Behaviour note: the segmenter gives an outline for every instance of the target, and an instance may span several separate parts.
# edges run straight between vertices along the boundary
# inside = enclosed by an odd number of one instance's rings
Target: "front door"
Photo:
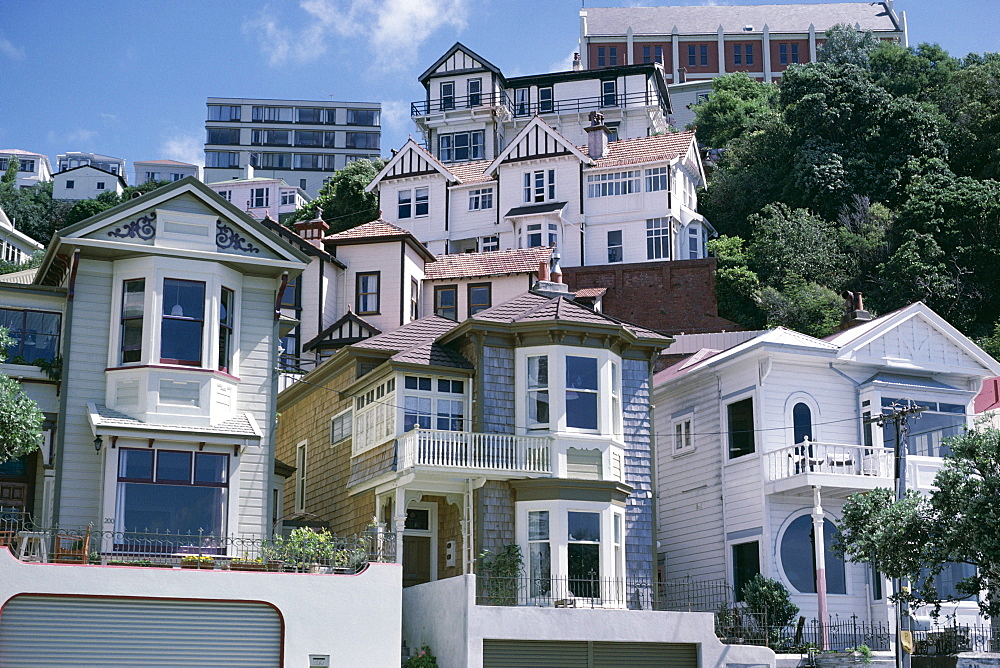
[[[419,536],[403,535],[403,555],[402,559],[403,573],[403,586],[407,587],[431,581],[431,536]]]

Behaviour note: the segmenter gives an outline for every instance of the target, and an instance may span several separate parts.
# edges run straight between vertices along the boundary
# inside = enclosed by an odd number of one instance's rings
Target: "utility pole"
[[[908,425],[908,417],[917,416],[927,408],[909,402],[905,404],[894,403],[888,407],[889,412],[865,419],[866,424],[877,423],[881,428],[890,423],[894,426],[895,443],[894,447],[896,494],[896,501],[903,499],[906,493],[906,465]],[[897,603],[896,626],[896,668],[910,668],[911,664],[910,658],[913,645],[912,628],[908,602],[904,600]],[[910,582],[906,577],[894,579],[894,590],[897,594],[909,590]],[[903,646],[905,638],[911,650],[905,650]]]

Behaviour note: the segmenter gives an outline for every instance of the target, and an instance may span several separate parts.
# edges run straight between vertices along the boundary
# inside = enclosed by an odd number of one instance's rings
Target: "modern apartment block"
[[[88,165],[103,170],[126,180],[126,159],[86,152],[68,152],[57,155],[57,173],[78,167]]]
[[[178,181],[188,176],[193,176],[200,180],[200,169],[198,165],[172,160],[162,160],[133,161],[133,169],[135,177],[134,183],[138,185],[151,181]]]
[[[0,149],[0,172],[5,172],[11,159],[19,160],[19,168],[17,182],[18,188],[29,188],[39,183],[52,180],[52,170],[48,156],[18,149]]]
[[[330,174],[355,160],[363,158],[374,159],[380,157],[380,104],[369,102],[344,102],[234,98],[213,98],[207,100],[204,180],[209,183],[238,178],[247,165],[254,167],[258,176],[283,179],[290,185],[299,187],[314,198]]]

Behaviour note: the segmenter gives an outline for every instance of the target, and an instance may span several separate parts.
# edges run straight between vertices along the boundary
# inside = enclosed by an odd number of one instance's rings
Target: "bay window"
[[[395,413],[396,409],[395,378],[391,378],[370,389],[355,399],[352,454],[357,455],[390,439],[395,432]]]
[[[123,447],[119,449],[119,460],[116,499],[115,532],[128,532],[123,537],[120,533],[115,537],[118,544],[139,541],[146,550],[149,541],[140,537],[143,532],[220,536],[225,534],[228,490],[229,455],[216,453]],[[129,534],[141,534],[132,538]]]
[[[58,354],[61,315],[58,313],[24,309],[13,309],[1,308],[0,313],[0,324],[7,329],[11,342],[6,351],[6,362],[31,364],[41,360],[52,361]]]
[[[600,597],[600,550],[601,544],[600,513],[592,512],[577,512],[569,511],[567,515],[567,569],[569,591],[576,597]]]
[[[566,427],[594,430],[598,429],[598,362],[597,358],[571,356],[566,355]]]
[[[444,431],[463,431],[465,427],[465,381],[451,378],[407,375],[404,379],[403,431],[409,431],[415,428],[428,429],[432,428]]]
[[[143,336],[143,326],[145,283],[144,278],[124,281],[121,316],[120,339],[120,363],[124,364],[141,361]]]
[[[527,406],[528,428],[535,428],[548,426],[549,420],[548,363],[548,355],[539,355],[527,357]]]
[[[528,511],[528,537],[530,596],[535,597],[551,595],[551,548],[549,540],[549,511]]]
[[[160,362],[165,363],[198,366],[202,366],[202,338],[204,322],[205,290],[205,282],[166,278],[163,284],[163,302],[161,326],[161,339]]]
[[[232,349],[234,314],[233,316],[234,300],[234,292],[227,288],[222,288],[220,301],[219,320],[219,347],[218,370],[228,372],[232,367],[233,347]]]

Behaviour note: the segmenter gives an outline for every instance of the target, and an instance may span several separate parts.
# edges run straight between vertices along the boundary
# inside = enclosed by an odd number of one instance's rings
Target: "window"
[[[380,123],[380,111],[375,109],[347,109],[347,125],[372,126],[378,126]]]
[[[233,340],[234,306],[235,300],[233,291],[224,287],[221,291],[220,301],[219,324],[220,329],[219,336],[219,347],[218,370],[228,373],[233,367]]]
[[[605,47],[597,47],[597,63],[598,67],[606,67],[606,58]]]
[[[69,189],[73,189],[75,188],[75,184],[74,180],[67,180],[66,183],[66,188]]]
[[[618,63],[617,51],[617,47],[609,47],[608,62],[609,66],[616,66]]]
[[[455,104],[454,82],[442,82],[440,85],[440,111],[454,110]]]
[[[254,106],[252,109],[252,121],[257,122],[267,121],[270,122],[292,122],[292,115],[293,109],[290,107],[274,107]]]
[[[185,175],[181,173],[171,173],[170,176],[170,180],[173,181],[178,181],[182,179]]]
[[[297,123],[308,124],[335,124],[335,109],[317,108],[296,108],[295,113]]]
[[[318,131],[295,131],[294,136],[296,146],[313,147],[323,147],[323,134],[335,134],[333,133],[325,133]]]
[[[799,63],[799,43],[779,43],[779,64],[786,65],[790,63]]]
[[[600,590],[600,513],[571,511],[567,513],[568,587],[572,595],[579,597],[599,597]]]
[[[149,547],[147,539],[134,533],[148,532],[214,536],[225,535],[226,525],[229,460],[228,454],[171,450],[119,448],[115,522],[116,543],[121,544],[136,541],[145,548]]]
[[[667,190],[667,177],[668,167],[659,167],[645,170],[645,183],[647,192],[655,192]]]
[[[693,447],[692,434],[692,417],[689,415],[673,421],[673,452],[677,454],[690,451]]]
[[[618,102],[617,93],[617,84],[615,80],[605,80],[601,82],[602,97],[601,95],[601,105],[605,107],[617,106]]]
[[[469,107],[476,107],[480,105],[482,101],[482,80],[481,78],[467,80],[467,101]]]
[[[613,431],[615,435],[623,435],[623,419],[621,399],[621,391],[620,372],[618,364],[613,362],[610,364],[611,372],[611,411]]]
[[[106,186],[105,182],[101,181],[100,181],[96,183],[96,189],[99,190],[106,190],[105,186]]]
[[[287,130],[253,130],[251,133],[251,144],[256,145],[285,146],[291,146],[293,133]],[[224,142],[227,143],[239,143],[238,142]]]
[[[428,215],[429,211],[429,187],[421,187],[414,190],[415,201],[414,212],[415,217],[423,217]]]
[[[663,64],[664,60],[663,59],[663,47],[659,45],[654,47],[654,58],[656,63]]]
[[[669,238],[670,224],[668,218],[655,218],[646,220],[647,254],[647,260],[662,259],[670,259],[670,242]]]
[[[555,199],[555,170],[551,169],[549,170],[540,170],[533,172],[528,172],[524,174],[524,203],[537,202]]]
[[[457,300],[457,285],[447,285],[443,286],[435,286],[434,291],[434,311],[436,315],[453,320],[457,321],[458,317]]]
[[[977,572],[976,567],[971,564],[958,562],[952,562],[945,565],[943,569],[936,577],[934,583],[934,588],[938,596],[943,600],[953,599],[958,600],[978,600],[978,594],[969,595],[959,590],[958,586],[961,581],[970,578],[975,577]],[[918,580],[922,583],[927,575],[927,569],[922,569]]]
[[[455,400],[437,399],[436,429],[448,431],[462,431],[464,420],[464,400]]]
[[[743,64],[743,45],[739,44],[735,44],[733,47],[733,59],[734,65],[738,66]]]
[[[294,371],[299,370],[299,366],[298,362],[299,358],[300,348],[299,326],[296,326],[288,332],[285,336],[281,338],[279,345],[280,352],[279,363],[279,367],[284,370]]]
[[[754,65],[754,52],[752,43],[745,45],[745,64],[749,66]]]
[[[548,355],[527,356],[527,386],[528,428],[535,428],[547,426],[549,422],[548,362]]]
[[[217,168],[239,168],[239,154],[235,152],[205,151],[206,163],[206,167]]]
[[[288,153],[250,153],[252,166],[269,169],[290,169],[292,162],[292,154]]]
[[[298,444],[296,450],[296,467],[295,474],[294,505],[295,511],[300,513],[305,511],[306,503],[307,461],[307,442],[303,441]]]
[[[419,282],[415,279],[411,279],[410,292],[410,316],[411,320],[415,320],[419,318]]]
[[[688,228],[688,241],[689,259],[697,259],[701,257],[701,230],[697,227],[693,226]]]
[[[747,583],[760,573],[759,554],[759,544],[757,540],[745,543],[737,544],[732,546],[733,582],[736,603],[744,601],[743,591]]]
[[[555,110],[554,105],[553,89],[550,85],[549,87],[542,87],[538,89],[539,113],[550,113]]]
[[[527,236],[527,247],[531,248],[542,246],[542,239],[541,224],[530,224],[526,226]]]
[[[296,193],[293,191],[282,191],[280,194],[280,201],[281,205],[294,205],[296,202]]]
[[[528,511],[528,532],[530,595],[533,597],[549,595],[551,590],[551,552],[549,530],[549,511]]]
[[[251,204],[252,208],[269,207],[269,188],[253,188],[251,191]]]
[[[491,252],[499,250],[500,242],[499,236],[486,236],[481,238],[481,252]]]
[[[240,130],[237,128],[209,128],[207,131],[207,144],[237,145],[240,144]],[[253,131],[255,135],[261,131]]]
[[[965,409],[964,405],[883,397],[881,401],[883,408],[888,408],[894,404],[907,405],[912,403],[922,406],[927,409],[920,414],[919,429],[912,429],[908,439],[908,454],[926,457],[943,457],[950,454],[950,449],[944,442],[948,437],[960,435],[966,424]],[[895,448],[895,425],[889,421],[882,429],[884,447]]]
[[[526,115],[530,112],[529,95],[529,88],[519,88],[515,90],[515,116]]]
[[[799,44],[795,43],[790,44],[791,56],[791,63],[799,63]]]
[[[608,257],[608,263],[614,263],[623,262],[623,234],[621,230],[614,230],[607,233]]]
[[[219,196],[228,202],[231,202],[232,192],[231,190],[222,190],[218,192]]]
[[[404,432],[414,428],[435,429],[447,431],[462,431],[464,427],[464,410],[465,402],[464,395],[465,381],[456,379],[407,375],[404,379],[404,387],[407,393],[404,398]]]
[[[371,272],[367,273],[359,273],[356,277],[356,311],[359,315],[379,313],[379,292],[380,272]]]
[[[281,296],[280,305],[283,308],[292,308],[297,309],[301,308],[301,291],[299,285],[300,276],[297,276],[289,280]]]
[[[811,410],[807,404],[801,402],[794,405],[792,413],[793,421],[793,443],[796,444],[802,443],[806,440],[813,440]]]
[[[652,62],[652,58],[651,47],[647,45],[642,46],[643,60],[643,64],[648,64]]]
[[[485,188],[471,190],[469,196],[469,211],[492,209],[493,205],[493,188]]]
[[[492,304],[491,291],[491,284],[487,283],[481,284],[470,284],[468,287],[468,315],[471,316],[479,312],[490,308]]]
[[[699,46],[700,64],[703,67],[707,67],[709,63],[708,60],[708,45],[703,44]]]
[[[241,121],[241,106],[219,105],[208,105],[208,121],[222,121],[226,122],[233,121]]]
[[[473,131],[439,135],[439,157],[444,162],[466,161],[472,159],[482,159],[484,155],[484,130]]]
[[[809,515],[801,515],[789,524],[780,541],[780,560],[786,577],[794,589],[801,593],[816,593],[815,545],[813,527],[813,518]],[[844,558],[837,555],[833,548],[839,538],[839,533],[833,523],[824,517],[823,525],[825,553],[824,558],[825,563],[827,592],[831,594],[847,594]]]
[[[639,170],[596,174],[588,174],[588,198],[596,198],[629,194],[640,192],[640,174]]]
[[[356,455],[393,437],[396,430],[396,415],[397,403],[395,397],[395,378],[389,378],[355,399],[352,455]]]
[[[205,298],[205,282],[165,278],[163,285],[163,302],[161,326],[161,345],[160,362],[193,366],[202,366],[202,346]]]
[[[21,310],[0,308],[0,326],[6,327],[12,342],[6,349],[6,363],[17,364],[30,364],[42,360],[51,361],[58,356],[61,318],[60,313],[29,310]]]
[[[688,45],[688,66],[693,67],[697,65],[696,52],[696,45]]]
[[[330,424],[330,444],[334,445],[344,440],[352,435],[352,410],[347,410],[333,417]]]
[[[558,245],[558,225],[553,223],[549,223],[548,226],[549,233],[548,234],[548,242],[549,246],[554,247]]]
[[[566,365],[566,427],[593,430],[598,429],[598,365],[597,358],[571,356],[567,355],[565,359]]]
[[[729,458],[731,459],[755,452],[753,404],[751,397],[727,405],[728,427],[728,436]]]
[[[124,280],[121,316],[120,339],[120,363],[124,364],[137,362],[141,361],[143,336],[144,296],[144,279]]]
[[[345,147],[356,149],[369,149],[376,150],[380,148],[380,136],[378,133],[358,132],[351,132],[346,132]]]
[[[397,218],[400,219],[411,218],[411,190],[399,190],[397,195],[398,205],[398,213]]]

